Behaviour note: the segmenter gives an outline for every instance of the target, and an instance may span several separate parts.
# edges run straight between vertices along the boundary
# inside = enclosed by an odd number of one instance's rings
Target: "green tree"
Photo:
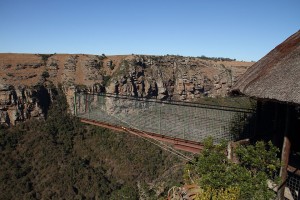
[[[73,139],[76,134],[81,134],[84,129],[77,119],[68,112],[68,106],[66,98],[61,88],[61,86],[59,86],[59,87],[56,92],[58,93],[54,96],[54,100],[50,107],[46,121],[46,122],[43,127],[43,131],[44,131],[50,135],[51,135],[54,143],[58,143],[63,145],[65,152],[65,153],[69,153],[72,149],[73,145]]]
[[[116,190],[113,192],[112,193],[109,199],[112,200],[128,199],[132,200],[139,199],[138,196],[138,191],[137,193],[136,188],[128,186],[129,185],[126,185],[121,188],[122,189]]]
[[[230,188],[236,188],[240,193],[238,199],[269,199],[275,196],[274,192],[269,189],[267,185],[267,180],[277,181],[276,173],[280,167],[280,163],[277,157],[278,150],[270,141],[267,145],[263,142],[258,142],[254,145],[244,146],[239,146],[236,151],[236,153],[239,159],[240,163],[234,163],[230,160],[228,160],[225,154],[226,150],[226,143],[224,142],[220,144],[214,145],[211,137],[204,142],[204,149],[200,155],[192,162],[186,165],[184,178],[188,184],[196,183],[198,185],[203,189],[209,191],[219,191],[230,190]],[[211,192],[216,194],[219,192]]]

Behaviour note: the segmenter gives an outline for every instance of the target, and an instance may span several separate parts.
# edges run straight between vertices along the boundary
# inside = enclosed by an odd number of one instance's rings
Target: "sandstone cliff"
[[[242,73],[254,63],[248,62],[241,62],[229,60],[200,58],[196,57],[169,56],[128,55],[120,56],[91,55],[80,54],[0,54],[0,123],[14,124],[18,121],[22,121],[32,117],[44,118],[51,101],[52,95],[57,85],[61,84],[67,96],[68,103],[72,109],[74,91],[78,90],[95,93],[104,92],[141,97],[190,101],[206,96],[212,97],[221,96],[226,96],[227,92]]]

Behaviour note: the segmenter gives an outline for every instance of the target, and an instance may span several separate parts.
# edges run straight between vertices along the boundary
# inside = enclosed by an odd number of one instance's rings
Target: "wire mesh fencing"
[[[299,193],[300,191],[300,176],[297,174],[290,172],[288,172],[288,176],[286,184],[286,189],[287,187],[290,194],[290,196],[294,199],[300,199]]]
[[[74,108],[75,112],[78,117],[84,118],[116,126],[120,126],[137,129],[138,130],[191,141],[200,142],[209,136],[213,137],[216,144],[222,140],[234,140],[249,137],[254,131],[255,126],[254,119],[255,111],[241,108],[225,107],[214,105],[197,104],[185,102],[163,101],[153,99],[137,98],[113,95],[106,94],[101,95],[77,93],[74,102]]]

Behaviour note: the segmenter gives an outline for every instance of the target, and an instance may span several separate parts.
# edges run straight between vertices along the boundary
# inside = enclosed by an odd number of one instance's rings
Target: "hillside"
[[[215,96],[219,95],[224,96],[226,92],[231,86],[246,69],[254,63],[252,62],[243,62],[226,59],[211,59],[204,57],[162,56],[134,55],[110,56],[100,55],[72,54],[2,54],[0,56],[0,66],[1,84],[9,84],[15,86],[31,86],[43,82],[43,73],[48,72],[49,76],[47,79],[55,84],[61,83],[64,85],[85,85],[90,88],[97,84],[101,84],[106,87],[107,91],[113,93],[117,82],[120,92],[132,95],[128,90],[124,90],[126,80],[137,87],[143,82],[144,86],[144,93],[148,94],[152,83],[158,87],[158,94],[163,98],[164,89],[170,93],[168,86],[174,86],[174,93],[183,96],[182,92],[185,91],[187,98],[192,98],[193,94],[203,93],[204,95]],[[142,87],[141,91],[137,91],[138,95],[142,95]],[[191,90],[193,85],[194,91]]]
[[[173,55],[161,56],[137,55],[107,56],[102,55],[70,54],[0,54],[0,123],[15,124],[16,121],[23,121],[32,117],[37,118],[44,118],[47,113],[45,113],[51,101],[52,95],[51,90],[61,84],[66,95],[71,110],[73,107],[74,90],[81,90],[92,93],[103,92],[140,97],[163,99],[169,99],[187,101],[195,101],[204,97],[211,97],[226,96],[228,91],[241,74],[245,72],[247,68],[253,64],[252,62],[242,62],[229,59],[219,58],[195,57],[171,56]]]
[[[0,199],[116,199],[157,199],[165,196],[170,186],[180,184],[184,162],[173,155],[163,151],[159,148],[140,138],[122,133],[115,133],[108,130],[81,124],[77,119],[68,114],[66,100],[61,91],[57,91],[45,122],[32,119],[11,128],[0,127]]]

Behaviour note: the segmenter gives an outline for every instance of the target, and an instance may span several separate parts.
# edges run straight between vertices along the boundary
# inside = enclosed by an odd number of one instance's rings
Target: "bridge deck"
[[[173,145],[174,148],[186,151],[193,153],[198,153],[203,149],[203,145],[200,143],[181,139],[177,138],[174,138],[153,133],[146,132],[133,129],[124,128],[124,127],[115,126],[101,122],[93,120],[81,118],[81,122],[88,124],[99,126],[105,128],[107,128],[112,130],[122,132],[126,132],[135,135],[145,138],[148,138],[157,140],[168,143]]]

